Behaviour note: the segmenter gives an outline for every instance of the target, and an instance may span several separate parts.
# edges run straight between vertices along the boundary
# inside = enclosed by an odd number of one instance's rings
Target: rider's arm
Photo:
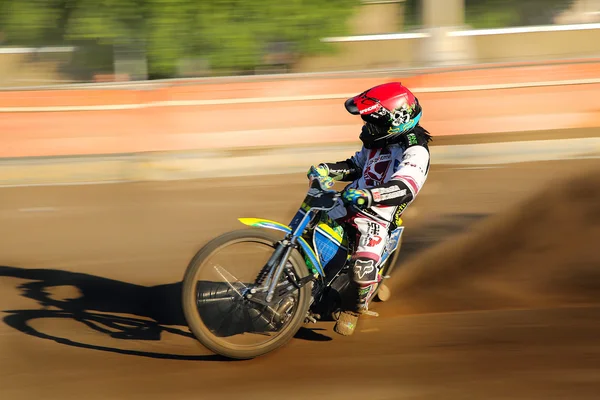
[[[419,145],[410,147],[404,152],[401,160],[399,169],[392,175],[391,180],[383,184],[369,189],[370,194],[372,198],[370,206],[377,205],[397,206],[412,201],[421,189],[427,177],[430,161],[430,155],[426,146]]]
[[[422,187],[427,177],[429,167],[430,157],[429,152],[426,145],[415,145],[410,147],[403,153],[398,170],[392,175],[391,180],[381,185],[366,189],[346,189],[342,196],[345,202],[353,204],[361,208],[367,208],[380,205],[385,206],[399,206],[403,204],[411,202],[416,196]]]
[[[323,163],[319,166],[325,166],[328,171],[328,175],[335,180],[340,181],[353,181],[357,179],[361,176],[362,169],[358,168],[351,158],[344,161],[340,161],[333,163]]]
[[[344,161],[340,161],[332,163],[322,163],[317,166],[327,171],[328,176],[338,181],[353,181],[361,177],[366,155],[365,153],[366,149],[363,147],[360,151],[356,152],[355,155]]]

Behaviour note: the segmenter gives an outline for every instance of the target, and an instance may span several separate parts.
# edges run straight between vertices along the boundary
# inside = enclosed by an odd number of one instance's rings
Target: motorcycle
[[[231,359],[250,359],[263,355],[283,346],[299,331],[303,324],[336,319],[346,298],[350,295],[351,275],[350,260],[354,244],[347,228],[335,222],[326,214],[336,206],[342,194],[332,189],[334,182],[330,177],[309,176],[309,190],[289,225],[258,218],[238,218],[240,222],[252,228],[228,232],[212,240],[199,250],[188,265],[183,280],[182,301],[185,318],[192,333],[201,344],[215,353]],[[396,229],[390,232],[386,248],[382,257],[380,272],[381,276],[374,298],[385,302],[390,296],[390,290],[382,281],[389,277],[398,257],[404,227],[399,219]],[[239,272],[231,272],[238,266]]]

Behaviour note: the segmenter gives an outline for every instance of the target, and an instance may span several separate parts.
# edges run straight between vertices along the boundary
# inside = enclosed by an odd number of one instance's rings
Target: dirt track
[[[547,194],[549,203],[526,215],[512,208],[545,186],[598,165],[598,160],[527,164],[487,169],[434,168],[418,200],[404,215],[407,228],[401,260],[407,267],[394,284],[406,294],[380,306],[381,318],[362,320],[356,335],[350,338],[335,337],[329,323],[306,327],[287,347],[263,358],[247,362],[222,362],[201,348],[188,334],[178,308],[179,282],[189,259],[202,243],[221,232],[241,227],[236,217],[253,216],[288,221],[305,189],[304,176],[232,179],[199,182],[44,188],[3,189],[0,195],[0,215],[3,225],[0,258],[0,292],[4,321],[0,326],[0,391],[2,399],[227,398],[242,394],[244,398],[499,399],[596,399],[600,390],[600,307],[597,300],[598,252],[588,246],[598,242],[598,197],[580,186],[554,189]],[[475,225],[484,239],[462,238],[461,249],[476,245],[482,258],[500,251],[508,258],[482,272],[492,262],[463,269],[457,268],[469,253],[455,247],[423,255],[426,249]],[[514,236],[524,245],[509,256],[511,240],[492,245],[495,233],[528,216]],[[494,281],[514,289],[519,301],[507,302],[487,290]],[[537,289],[551,297],[552,301],[521,301]],[[565,242],[561,259],[542,259]],[[466,311],[493,307],[496,311],[437,313],[431,311]],[[566,275],[584,280],[573,287],[574,280],[561,284]],[[497,220],[481,221],[491,214],[507,215]],[[515,306],[521,310],[498,310]],[[423,260],[428,264],[414,271]]]

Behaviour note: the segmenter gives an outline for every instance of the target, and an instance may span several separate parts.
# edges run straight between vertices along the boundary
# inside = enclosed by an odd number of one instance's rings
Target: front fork
[[[290,239],[284,239],[281,243],[280,241],[280,246],[285,249],[282,257],[273,273],[269,275],[267,282],[268,286],[266,298],[266,302],[270,304],[273,299],[274,295],[275,289],[280,278],[284,268],[295,246],[294,237]]]
[[[293,250],[297,247],[297,237],[288,234],[283,240],[279,241],[276,249],[268,261],[266,265],[270,270],[263,284],[257,288],[252,288],[246,296],[247,299],[253,302],[261,304],[270,308],[274,305],[273,300],[282,274],[286,272],[285,267]],[[291,286],[289,290],[299,289],[314,279],[314,276],[310,275],[308,277],[298,280],[294,273],[294,277],[290,276]],[[264,299],[261,299],[262,296],[254,296],[258,292],[266,293]]]

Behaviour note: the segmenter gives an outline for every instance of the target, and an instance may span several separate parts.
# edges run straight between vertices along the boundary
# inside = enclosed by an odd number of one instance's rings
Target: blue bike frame
[[[280,241],[275,251],[266,264],[272,268],[266,280],[267,292],[266,300],[269,304],[272,300],[275,289],[289,257],[294,248],[300,247],[301,251],[314,267],[309,269],[315,278],[325,278],[324,268],[315,250],[322,256],[323,251],[318,248],[323,247],[325,242],[333,242],[332,248],[338,249],[342,245],[341,237],[338,244],[325,232],[315,232],[314,249],[302,236],[307,227],[319,211],[328,211],[334,208],[340,195],[337,191],[328,189],[333,185],[333,181],[326,177],[311,177],[310,182],[310,188],[304,201],[290,222],[289,226],[270,220],[254,218],[240,218],[239,221],[248,226],[278,230],[286,233],[285,238]],[[382,256],[382,264],[392,252],[396,250],[404,227],[400,226],[390,234],[390,244]],[[273,268],[276,262],[278,267]]]

